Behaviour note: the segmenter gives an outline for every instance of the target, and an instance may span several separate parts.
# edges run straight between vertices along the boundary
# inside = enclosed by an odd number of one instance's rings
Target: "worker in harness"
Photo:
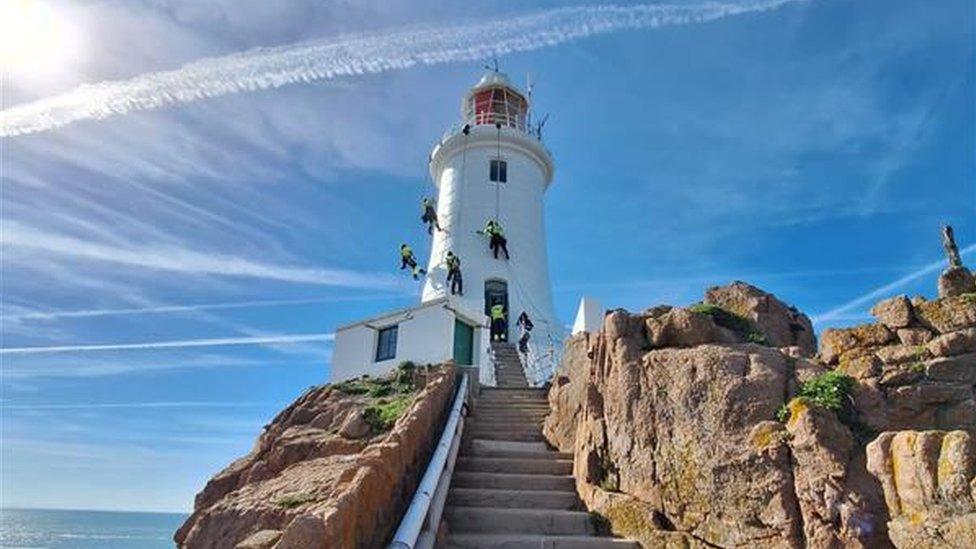
[[[460,259],[452,251],[448,251],[446,256],[447,276],[447,280],[450,284],[450,291],[451,295],[463,295],[463,282],[460,267]]]
[[[503,251],[506,260],[510,259],[509,253],[507,249],[507,240],[504,236],[503,230],[500,223],[494,219],[490,219],[487,223],[484,231],[476,231],[480,234],[487,235],[490,239],[489,246],[493,253],[494,258],[498,260],[499,250]]]
[[[426,196],[422,201],[422,211],[423,213],[421,218],[422,222],[426,223],[428,234],[432,234],[435,227],[438,231],[442,230],[439,224],[436,211],[436,203],[434,199]]]
[[[506,334],[506,329],[505,312],[504,307],[500,302],[490,307],[490,316],[491,324],[490,333],[492,341],[504,341],[507,339]]]
[[[530,339],[530,333],[534,326],[532,322],[525,311],[522,311],[515,324],[521,329],[521,336],[518,343],[518,348],[520,353],[524,354],[528,354],[528,343]]]
[[[409,266],[411,268],[413,279],[418,280],[420,275],[426,274],[426,271],[418,265],[412,249],[405,243],[400,246],[401,265],[400,269],[403,270]]]

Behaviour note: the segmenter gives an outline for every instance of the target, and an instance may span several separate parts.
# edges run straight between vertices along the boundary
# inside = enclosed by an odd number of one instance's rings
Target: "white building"
[[[530,127],[529,98],[516,88],[502,72],[488,72],[466,95],[461,105],[462,122],[447,133],[431,154],[429,170],[437,189],[438,218],[442,229],[433,235],[421,305],[337,329],[333,362],[333,380],[379,373],[405,360],[430,364],[449,358],[479,366],[483,383],[493,384],[486,316],[491,305],[502,303],[509,318],[507,339],[513,343],[520,337],[514,321],[525,310],[535,326],[523,363],[529,382],[539,384],[549,379],[559,358],[564,330],[553,310],[543,218],[543,195],[553,179],[553,159],[542,143],[539,129]],[[492,218],[500,221],[507,239],[510,259],[492,257],[487,237],[479,233]],[[464,287],[464,296],[451,296],[446,278],[445,256],[450,250],[460,258]],[[475,348],[466,348],[470,340]]]

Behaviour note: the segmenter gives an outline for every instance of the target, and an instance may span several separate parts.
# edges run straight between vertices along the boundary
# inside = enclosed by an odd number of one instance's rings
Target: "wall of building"
[[[483,330],[474,312],[465,310],[462,305],[440,300],[337,329],[332,360],[331,383],[367,375],[376,376],[387,374],[403,361],[410,361],[420,364],[439,364],[453,358],[454,326],[456,317],[475,327],[474,364],[480,366],[485,353],[479,342],[484,340]],[[394,358],[377,362],[375,358],[379,330],[398,325],[397,349]]]
[[[510,324],[524,309],[535,322],[537,329],[545,327],[559,340],[562,335],[562,327],[555,315],[552,303],[543,215],[544,194],[552,175],[552,164],[548,153],[534,137],[510,128],[501,129],[500,156],[508,163],[506,183],[489,182],[489,161],[499,155],[498,133],[494,126],[473,127],[469,136],[453,135],[435,149],[432,171],[439,189],[438,204],[440,222],[445,231],[435,233],[428,267],[429,275],[423,293],[423,301],[441,298],[448,292],[444,259],[449,249],[461,258],[465,290],[464,303],[471,309],[484,310],[484,282],[490,279],[504,280],[508,283]],[[487,221],[496,216],[496,191],[498,217],[505,231],[511,260],[494,259],[488,247],[488,238],[475,232],[483,229]],[[516,330],[510,329],[510,338],[517,338]]]

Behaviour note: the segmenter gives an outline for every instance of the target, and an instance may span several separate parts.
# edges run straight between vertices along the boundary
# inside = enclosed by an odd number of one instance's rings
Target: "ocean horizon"
[[[0,508],[0,549],[174,549],[173,533],[187,517],[188,513],[147,512],[13,508]]]

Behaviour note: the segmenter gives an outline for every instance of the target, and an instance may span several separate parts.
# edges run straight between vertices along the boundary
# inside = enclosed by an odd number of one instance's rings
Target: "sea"
[[[0,509],[0,548],[14,549],[172,549],[176,546],[172,538],[175,531],[188,516],[184,514],[161,513],[21,509]]]

